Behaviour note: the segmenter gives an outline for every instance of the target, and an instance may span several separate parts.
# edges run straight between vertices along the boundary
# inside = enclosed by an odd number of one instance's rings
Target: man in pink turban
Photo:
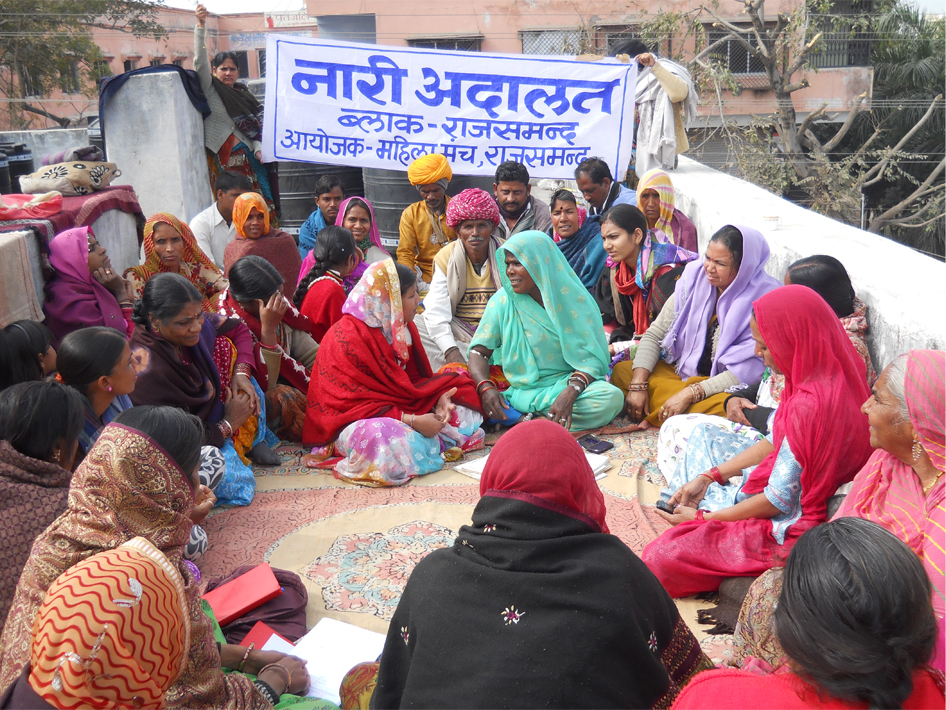
[[[488,302],[500,283],[496,250],[502,243],[491,234],[501,219],[497,203],[490,194],[480,189],[472,188],[463,191],[449,201],[446,208],[446,224],[457,233],[459,239],[446,245],[434,258],[432,279],[429,292],[424,300],[425,311],[416,323],[423,344],[433,369],[437,370],[446,363],[466,363],[466,352]]]

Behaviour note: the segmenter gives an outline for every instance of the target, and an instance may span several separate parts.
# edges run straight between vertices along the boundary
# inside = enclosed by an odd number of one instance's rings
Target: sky
[[[205,6],[213,13],[266,12],[292,10],[300,9],[305,7],[305,0],[204,0]],[[946,10],[946,0],[915,0],[920,7],[930,13],[943,14]],[[196,0],[166,0],[166,4],[172,7],[191,9],[196,8]]]

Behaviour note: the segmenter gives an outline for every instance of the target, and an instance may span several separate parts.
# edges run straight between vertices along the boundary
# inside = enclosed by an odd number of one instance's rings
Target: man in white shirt
[[[235,227],[232,222],[232,211],[236,198],[247,192],[253,192],[252,185],[247,177],[235,171],[222,171],[215,184],[216,202],[192,219],[189,226],[194,234],[199,247],[220,269],[224,269],[224,252],[227,246],[235,237]]]

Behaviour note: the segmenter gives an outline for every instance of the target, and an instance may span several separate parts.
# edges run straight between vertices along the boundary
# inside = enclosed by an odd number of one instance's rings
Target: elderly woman
[[[646,332],[674,291],[687,263],[698,259],[698,255],[668,242],[662,232],[650,229],[645,216],[638,208],[631,205],[618,205],[605,212],[600,228],[604,249],[609,258],[609,267],[601,272],[594,293],[606,323],[616,322],[617,326],[610,336],[611,341],[629,340]]]
[[[29,556],[35,538],[66,509],[73,460],[82,423],[82,398],[76,391],[55,382],[24,382],[8,388],[0,394],[0,514],[6,523],[0,530],[0,542],[4,553],[0,558],[0,627],[5,620],[13,598],[17,580]]]
[[[422,281],[421,290],[426,291],[434,276],[434,260],[440,250],[458,237],[445,212],[451,200],[445,193],[453,174],[448,160],[442,154],[428,154],[415,159],[408,169],[407,178],[418,191],[422,199],[408,206],[402,213],[399,226],[399,239],[396,257],[398,262],[417,271]]]
[[[274,166],[267,166],[262,163],[262,131],[263,107],[245,85],[239,82],[238,55],[234,52],[218,52],[209,63],[206,45],[206,20],[209,13],[202,4],[198,4],[195,13],[197,20],[194,33],[194,67],[211,111],[210,116],[204,118],[204,143],[206,148],[212,192],[218,175],[224,171],[236,171],[250,179],[253,191],[261,193],[265,198],[266,211],[273,225],[277,224],[275,204],[278,200],[277,174]]]
[[[623,399],[619,390],[605,381],[609,363],[607,344],[595,303],[560,251],[544,232],[526,231],[513,236],[497,252],[497,261],[505,267],[500,275],[502,286],[490,300],[470,347],[470,369],[481,397],[484,414],[491,419],[505,422],[510,405],[522,414],[542,414],[565,428],[577,430],[591,429],[606,425],[620,412]],[[489,363],[494,354],[511,386],[502,396],[499,392],[497,383],[489,377]]]
[[[790,659],[790,672],[766,675],[733,670],[715,670],[700,674],[684,689],[673,706],[674,710],[727,709],[768,707],[801,710],[811,708],[941,708],[944,704],[941,668],[937,674],[928,667],[937,631],[935,617],[929,601],[931,586],[920,561],[901,540],[872,522],[843,518],[808,531],[790,553],[784,574],[785,583],[775,614],[779,636]]]
[[[906,543],[922,562],[932,583],[932,604],[940,630],[932,665],[942,672],[946,663],[944,651],[944,600],[946,593],[943,570],[946,566],[943,548],[943,531],[946,527],[946,481],[942,475],[946,464],[946,435],[943,428],[946,415],[946,355],[943,351],[916,350],[896,358],[882,373],[862,409],[867,415],[870,428],[870,445],[877,449],[857,475],[835,518],[858,517],[878,523]],[[734,663],[740,665],[757,658],[773,668],[784,663],[783,652],[772,626],[772,615],[781,589],[782,569],[773,569],[755,580],[743,604],[735,634]]]
[[[447,204],[447,224],[458,234],[459,239],[446,245],[434,258],[434,270],[429,292],[424,299],[425,310],[417,324],[421,339],[433,369],[437,370],[447,363],[466,364],[467,350],[489,300],[500,285],[496,253],[502,243],[490,235],[501,217],[494,198],[482,189],[470,188],[459,193]]]
[[[200,249],[193,234],[187,225],[168,213],[156,213],[145,222],[143,247],[145,259],[144,264],[126,269],[124,276],[132,286],[135,299],[140,299],[147,282],[158,273],[172,273],[181,275],[196,287],[202,298],[202,308],[207,312],[215,312],[217,307],[217,295],[228,287],[228,283],[223,274],[216,266]]]
[[[719,430],[710,426],[704,457],[688,455],[687,481],[668,500],[674,513],[657,512],[675,526],[645,547],[642,557],[673,597],[716,590],[726,577],[756,576],[768,569],[808,529],[825,521],[828,499],[842,483],[850,481],[869,456],[867,426],[859,406],[868,392],[864,365],[833,312],[818,294],[803,286],[785,286],[763,296],[754,303],[750,326],[756,351],[768,367],[785,375],[784,399],[776,412],[772,436],[730,458],[716,452],[720,465],[713,465],[713,434]],[[740,486],[732,480],[754,466]]]
[[[562,189],[554,193],[550,201],[550,208],[552,225],[549,229],[549,234],[560,248],[581,282],[589,291],[593,290],[604,268],[607,257],[601,238],[601,219],[599,215],[588,217],[586,209],[578,207],[576,197],[570,190]]]
[[[696,672],[712,667],[666,592],[631,550],[607,529],[605,501],[580,446],[563,428],[546,421],[532,421],[510,430],[493,449],[480,481],[480,498],[470,524],[461,528],[453,546],[430,553],[413,570],[389,627],[371,707],[649,708],[667,707]]]
[[[259,404],[263,396],[253,379],[255,361],[252,336],[247,326],[237,319],[202,313],[196,289],[179,275],[158,275],[150,281],[136,307],[136,329],[130,342],[139,379],[130,398],[135,405],[163,405],[180,407],[197,416],[203,423],[207,444],[220,449],[226,460],[226,475],[215,491],[221,503],[249,505],[255,490],[255,478],[246,461],[247,456],[262,464],[280,463],[265,442],[265,413]]]
[[[638,205],[646,217],[649,229],[661,231],[670,242],[691,252],[698,252],[697,232],[696,227],[685,214],[675,207],[675,194],[673,185],[668,174],[658,167],[647,172],[640,180],[637,187]]]
[[[227,276],[233,264],[242,257],[255,254],[269,261],[281,274],[285,284],[290,284],[288,297],[292,295],[292,287],[298,274],[302,261],[294,240],[288,233],[271,226],[269,212],[262,197],[256,193],[245,193],[236,199],[233,209],[233,221],[236,231],[236,237],[226,248],[224,254],[224,272]]]
[[[46,324],[56,337],[56,347],[66,334],[80,328],[94,326],[108,326],[130,335],[133,330],[132,305],[135,297],[131,286],[112,266],[106,250],[96,239],[90,227],[80,227],[60,233],[49,244],[49,260],[54,272],[45,285],[46,297],[43,307],[46,317]]]
[[[332,326],[320,344],[310,382],[303,442],[320,448],[312,453],[324,460],[335,454],[345,458],[334,466],[337,477],[366,486],[402,485],[414,477],[440,470],[449,449],[451,460],[466,450],[482,448],[485,435],[479,425],[483,422],[475,389],[467,373],[433,374],[413,321],[419,299],[414,271],[389,259],[371,265],[345,303],[342,319]]]
[[[213,620],[203,611],[199,570],[182,556],[191,530],[202,432],[199,421],[177,407],[145,407],[124,411],[106,430],[73,476],[68,509],[37,538],[29,560],[19,580],[12,609],[0,640],[0,689],[5,690],[14,683],[31,660],[32,628],[47,592],[59,576],[85,559],[140,537],[162,552],[181,577],[191,633],[186,660],[166,695],[166,707],[193,710],[264,710],[273,707],[282,692],[304,693],[308,682],[303,660],[215,641]],[[240,673],[223,673],[224,668],[256,674],[255,682]],[[286,667],[286,672],[270,665],[274,662]],[[153,637],[164,642],[162,634]]]
[[[725,416],[724,403],[727,390],[760,382],[764,366],[757,354],[749,325],[752,302],[779,286],[778,282],[763,270],[769,256],[769,247],[760,233],[750,228],[728,225],[714,234],[707,247],[703,262],[693,261],[686,266],[673,294],[641,340],[633,363],[621,362],[614,366],[612,382],[626,393],[626,410],[633,420],[645,420],[648,426],[658,426],[671,416],[685,412],[696,412]]]

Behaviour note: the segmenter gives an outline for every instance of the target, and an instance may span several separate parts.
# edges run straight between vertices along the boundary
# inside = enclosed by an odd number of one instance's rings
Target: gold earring
[[[922,454],[923,448],[915,434],[913,445],[912,448],[912,453],[914,462],[918,462]]]

